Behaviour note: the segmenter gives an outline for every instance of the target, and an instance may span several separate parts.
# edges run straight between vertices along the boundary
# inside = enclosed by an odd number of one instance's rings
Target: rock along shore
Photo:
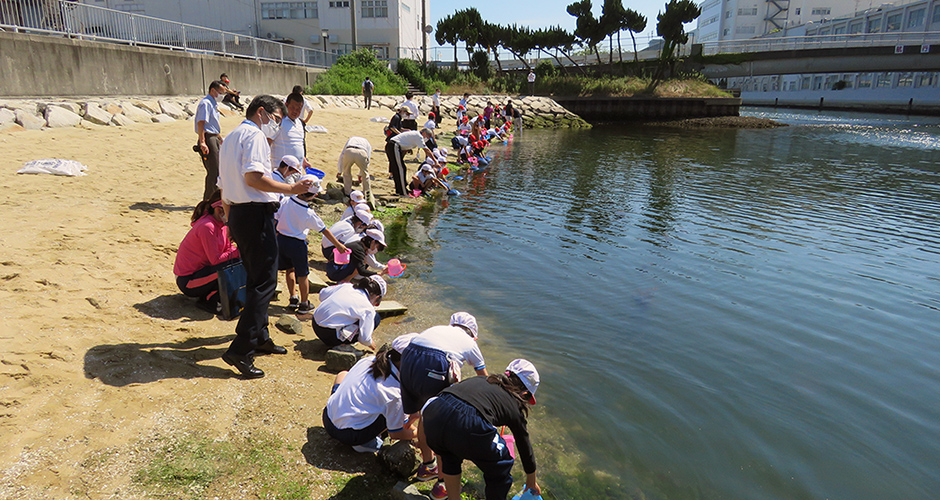
[[[180,120],[191,120],[201,96],[174,96],[158,98],[119,97],[75,99],[0,99],[0,130],[13,129],[37,130],[45,128],[111,126],[125,126],[135,123],[162,123]],[[471,96],[467,106],[470,115],[481,114],[488,101],[503,106],[510,100],[523,117],[522,121],[525,128],[588,128],[589,124],[548,97],[491,95],[487,96]],[[308,106],[314,109],[345,108],[364,109],[362,96],[305,95]],[[444,120],[455,120],[459,96],[441,96],[441,112]],[[381,108],[391,114],[395,106],[403,101],[402,96],[373,96],[373,108]],[[423,120],[431,110],[431,96],[416,96]],[[225,104],[219,104],[220,113],[224,116],[234,116],[242,114]],[[247,104],[252,97],[243,95],[242,102]]]

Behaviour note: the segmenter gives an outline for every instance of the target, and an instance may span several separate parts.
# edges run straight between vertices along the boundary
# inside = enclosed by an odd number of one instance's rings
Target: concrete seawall
[[[555,100],[566,109],[591,122],[643,121],[723,116],[738,116],[742,101],[738,98],[658,98],[636,97],[556,97]]]
[[[170,50],[80,40],[53,36],[16,33],[0,33],[0,97],[58,97],[131,95],[152,96],[205,95],[208,84],[223,72],[228,74],[235,88],[248,95],[275,90],[285,94],[295,85],[309,85],[322,70],[288,65]]]

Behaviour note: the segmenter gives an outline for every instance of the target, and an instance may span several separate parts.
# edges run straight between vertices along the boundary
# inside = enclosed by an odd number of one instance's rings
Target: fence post
[[[227,55],[226,43],[225,38],[225,33],[220,31],[221,41],[221,45],[222,53],[223,55]]]
[[[181,25],[182,43],[182,48],[187,48],[186,31],[186,27],[185,25]]]
[[[284,45],[279,43],[280,61],[282,64],[284,61]]]
[[[136,43],[138,39],[136,17],[137,16],[133,16],[132,18],[131,16],[132,36],[132,45],[136,45]]]
[[[258,59],[257,38],[253,37],[252,38],[253,51],[255,59],[258,60]]]

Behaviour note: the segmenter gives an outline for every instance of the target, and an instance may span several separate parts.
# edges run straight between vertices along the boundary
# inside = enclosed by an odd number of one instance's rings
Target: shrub
[[[446,83],[438,79],[434,78],[434,72],[423,69],[421,65],[416,61],[409,59],[399,59],[397,71],[399,75],[403,77],[414,86],[420,88],[427,94],[431,94],[438,88],[444,90],[448,87]]]
[[[489,57],[488,53],[486,51],[478,50],[473,53],[470,59],[470,66],[473,72],[482,80],[488,80],[491,75],[491,71]]]
[[[547,60],[542,60],[535,66],[535,73],[539,76],[544,78],[545,77],[558,76],[559,71],[551,61]]]
[[[400,95],[404,93],[406,85],[404,79],[390,71],[385,63],[378,60],[373,52],[364,48],[338,58],[336,63],[326,72],[319,75],[314,83],[308,87],[308,91],[313,94],[342,95],[360,95],[362,90],[362,81],[369,76],[375,85],[374,94],[381,95]]]

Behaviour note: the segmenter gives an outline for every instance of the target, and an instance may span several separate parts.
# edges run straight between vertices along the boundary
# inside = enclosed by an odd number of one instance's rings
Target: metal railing
[[[310,49],[250,36],[84,4],[69,0],[0,0],[0,28],[16,32],[62,35],[84,40],[104,41],[139,46],[165,48],[197,53],[244,58],[313,67],[330,67],[336,62],[337,54],[315,49]]]
[[[892,33],[870,33],[823,35],[812,35],[788,37],[778,37],[703,43],[703,55],[709,55],[728,53],[743,53],[832,48],[863,47],[889,47],[901,45],[935,45],[940,44],[940,32],[896,32]]]

